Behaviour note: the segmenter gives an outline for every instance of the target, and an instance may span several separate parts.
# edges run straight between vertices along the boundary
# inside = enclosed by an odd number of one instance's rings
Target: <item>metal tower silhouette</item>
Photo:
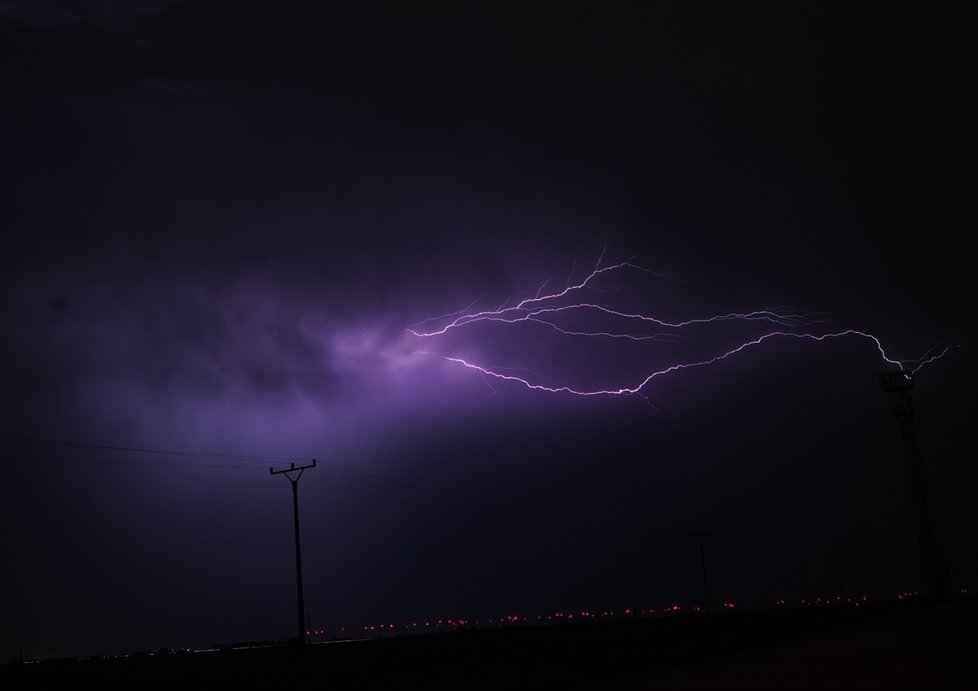
[[[949,579],[939,538],[936,521],[927,486],[924,472],[919,453],[919,446],[914,423],[914,415],[910,393],[914,386],[913,374],[906,371],[880,373],[879,381],[883,391],[893,395],[893,408],[900,427],[909,473],[911,497],[920,553],[925,593],[931,596],[940,597],[949,594]]]

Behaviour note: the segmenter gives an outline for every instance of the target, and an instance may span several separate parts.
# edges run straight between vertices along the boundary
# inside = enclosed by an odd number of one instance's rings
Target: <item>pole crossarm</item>
[[[312,459],[312,463],[307,465],[300,466],[296,466],[294,462],[290,463],[290,467],[276,470],[272,467],[269,467],[270,475],[285,474],[288,479],[293,482],[297,482],[304,470],[316,467],[316,459]],[[298,470],[298,475],[293,479],[289,473],[293,472]]]

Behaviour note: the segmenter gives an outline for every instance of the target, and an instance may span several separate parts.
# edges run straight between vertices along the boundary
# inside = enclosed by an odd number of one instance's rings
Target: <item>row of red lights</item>
[[[613,610],[603,610],[599,612],[584,610],[577,612],[556,611],[548,615],[538,615],[532,619],[519,614],[509,614],[495,619],[491,618],[485,621],[488,625],[501,626],[523,624],[534,622],[590,620],[617,617],[650,616],[658,614],[671,614],[680,612],[683,608],[676,603],[660,610],[652,609],[635,611],[628,607],[619,613]],[[378,623],[361,625],[360,630],[368,632],[388,632],[400,629],[408,631],[420,629],[461,628],[480,625],[481,621],[462,618],[455,619],[447,618],[420,622],[416,621],[400,626],[394,623]],[[327,635],[327,628],[311,628],[306,631],[307,636],[320,636]],[[734,602],[724,602],[721,606],[726,609],[735,609]],[[689,611],[700,612],[702,608],[698,605],[693,605]],[[343,626],[338,629],[338,633],[347,633],[347,627]]]
[[[612,610],[603,610],[596,612],[584,610],[578,612],[556,611],[546,615],[538,615],[532,618],[517,614],[509,614],[493,619],[486,620],[486,625],[501,626],[560,621],[576,621],[638,616],[645,617],[663,614],[667,615],[682,612],[683,608],[678,604],[672,604],[660,609],[646,609],[635,611],[628,607],[619,612]],[[394,623],[376,623],[362,625],[359,630],[365,632],[375,632],[412,631],[450,628],[455,629],[481,625],[481,620],[443,618],[434,620],[416,621],[400,626]],[[801,599],[798,603],[803,607],[813,607],[846,604],[857,606],[868,601],[868,596],[864,594],[857,598],[836,596],[827,598]],[[914,591],[897,593],[896,599],[900,601],[918,597],[921,593]],[[327,628],[311,628],[306,631],[306,635],[312,637],[327,635]],[[733,601],[722,601],[720,607],[725,610],[733,610],[737,607]],[[346,625],[333,630],[332,635],[349,633]],[[688,610],[694,613],[699,613],[703,611],[702,605],[693,604]],[[787,606],[786,599],[778,599],[773,603],[779,608]],[[963,588],[959,592],[967,594],[967,589]]]

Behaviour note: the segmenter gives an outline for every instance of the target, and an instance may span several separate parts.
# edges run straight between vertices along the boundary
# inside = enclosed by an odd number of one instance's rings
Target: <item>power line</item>
[[[308,478],[312,482],[375,498],[396,501],[412,507],[439,512],[457,517],[473,518],[478,514],[473,511],[465,511],[463,507],[455,507],[441,504],[438,502],[407,494],[384,494],[385,488],[361,487],[342,484],[334,481],[318,478]]]
[[[195,469],[209,469],[259,471],[265,469],[252,466],[219,464],[146,462],[111,459],[101,459],[45,456],[22,454],[2,454],[3,460],[36,463],[61,463],[91,465],[110,465],[114,466]],[[408,505],[449,515],[470,517],[473,515],[409,494],[400,495],[385,487],[360,487],[317,478],[307,478],[311,481],[346,491],[376,498],[403,502]],[[341,480],[352,481],[354,480],[330,473],[330,475]]]
[[[244,465],[261,462],[266,468],[269,461],[289,460],[295,457],[234,454],[126,446],[109,444],[96,444],[76,441],[44,439],[30,436],[2,433],[0,439],[24,444],[155,455],[233,461],[241,464],[193,463],[178,463],[96,458],[79,458],[30,453],[19,451],[0,454],[4,459],[40,463],[69,463],[139,467],[234,470],[264,470],[254,465]],[[307,478],[312,482],[343,490],[454,516],[469,518],[492,518],[495,522],[523,526],[497,514],[493,508],[451,499],[421,487],[331,462],[318,462],[317,470],[333,479]],[[321,468],[328,465],[334,472]]]
[[[95,465],[108,465],[130,467],[144,467],[259,471],[265,469],[253,466],[221,464],[193,463],[176,463],[133,461],[126,460],[44,456],[29,454],[2,454],[3,460],[36,463],[61,463]],[[435,502],[413,494],[398,494],[396,490],[381,486],[373,486],[366,482],[333,473],[325,473],[340,481],[351,483],[360,482],[365,486],[360,486],[316,478],[308,478],[314,482],[376,498],[403,501],[416,506],[424,506],[459,515],[449,506],[440,506]]]
[[[252,461],[283,461],[295,457],[229,454],[209,452],[197,452],[174,450],[167,450],[95,444],[60,440],[48,440],[20,435],[6,434],[0,434],[0,438],[34,444],[56,446],[142,453],[188,457]]]
[[[197,458],[231,460],[253,463],[273,461],[289,461],[295,456],[250,455],[149,448],[79,442],[64,440],[52,440],[13,434],[0,434],[0,439],[12,440],[32,444],[122,452],[173,456],[185,458]],[[430,491],[412,484],[386,478],[332,462],[321,462],[320,465],[328,466],[336,471],[359,477],[346,477],[337,473],[324,472],[346,482],[362,484],[373,490],[392,492],[410,491],[418,500],[442,502],[453,505],[459,509],[467,508],[462,504],[445,499]],[[82,462],[127,465],[216,468],[236,468],[245,466],[188,465],[118,462],[72,459],[56,459],[48,457],[34,456],[23,460],[63,462]],[[378,486],[377,482],[387,486]]]
[[[14,440],[34,444],[104,450],[198,458],[209,458],[253,462],[280,461],[290,461],[294,456],[250,455],[209,452],[199,452],[180,450],[168,450],[87,443],[62,440],[50,440],[20,435],[0,434],[0,439]],[[403,481],[394,480],[332,462],[321,462],[320,465],[325,465],[341,472],[359,476],[370,480],[405,489],[424,495],[431,495],[430,491]],[[360,481],[353,478],[348,478],[352,481]]]
[[[411,484],[400,481],[388,479],[369,473],[351,468],[338,464],[330,462],[321,462],[321,465],[325,465],[352,474],[387,484],[411,490],[420,494],[430,494],[429,491]]]
[[[309,478],[314,482],[376,498],[398,501],[455,515],[471,515],[462,504],[455,502],[443,502],[440,498],[421,488],[345,467],[339,464],[329,463],[329,467],[361,477],[348,477],[337,472],[322,471],[339,482],[316,478]],[[264,470],[255,466],[205,463],[178,463],[126,460],[102,458],[84,458],[18,453],[11,454],[2,454],[5,460],[38,463],[60,463],[138,467],[238,470]],[[185,458],[211,458],[253,462],[277,459],[279,457],[264,457],[214,453],[198,453],[187,451],[163,450],[63,441],[53,441],[15,435],[0,435],[4,438],[15,438],[29,443],[67,447],[167,455]]]
[[[245,470],[261,470],[261,468],[250,466],[194,463],[188,464],[153,462],[127,461],[121,460],[55,457],[20,454],[4,454],[3,459],[8,460],[35,462],[76,463],[83,464],[110,465],[137,467],[143,466],[148,467],[182,468],[195,469],[222,469]]]

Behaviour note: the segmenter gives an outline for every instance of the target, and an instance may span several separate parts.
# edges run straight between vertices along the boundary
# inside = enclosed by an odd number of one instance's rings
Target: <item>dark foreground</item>
[[[163,655],[103,660],[60,660],[0,667],[0,684],[7,688],[56,682],[108,681],[140,686],[169,684],[258,686],[345,689],[456,689],[591,688],[614,689],[978,689],[978,601],[970,599],[945,602],[761,612],[478,631],[314,645],[301,650],[280,648]]]

